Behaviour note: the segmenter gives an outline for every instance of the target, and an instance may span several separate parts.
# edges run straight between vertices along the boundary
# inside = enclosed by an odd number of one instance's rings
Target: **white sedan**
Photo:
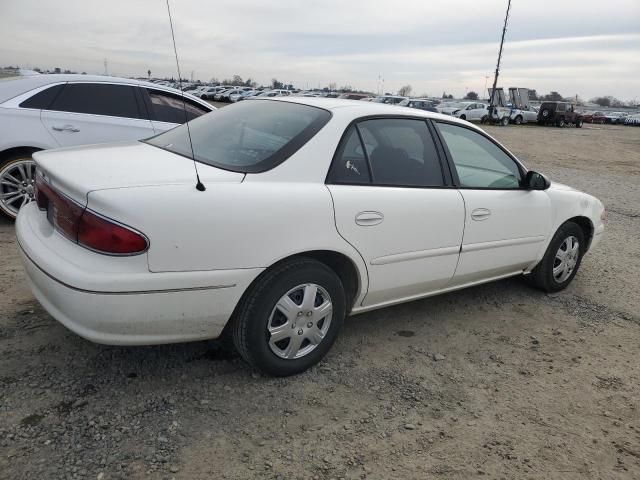
[[[216,108],[188,94],[183,94],[178,90],[146,82],[114,77],[82,75],[37,75],[4,80],[0,84],[0,184],[0,212],[14,219],[21,206],[33,199],[35,165],[31,157],[36,150],[146,138],[183,124],[186,118],[192,119],[212,111]]]
[[[525,123],[533,123],[537,122],[538,109],[532,106],[522,109],[512,109],[510,116],[510,122],[519,125]]]
[[[476,121],[480,122],[488,116],[488,105],[482,103],[468,102],[466,103],[460,103],[458,109],[451,112],[451,116],[452,115],[463,120],[472,121]]]
[[[209,339],[228,333],[244,360],[272,375],[288,375],[303,371],[319,361],[330,349],[346,316],[524,273],[534,285],[546,291],[560,291],[573,280],[584,254],[598,243],[603,233],[604,204],[592,196],[560,184],[551,184],[543,175],[526,169],[511,153],[477,127],[453,117],[370,102],[298,97],[240,102],[145,141],[37,153],[37,200],[21,210],[15,227],[28,280],[37,299],[61,323],[86,339],[105,344],[138,345]]]

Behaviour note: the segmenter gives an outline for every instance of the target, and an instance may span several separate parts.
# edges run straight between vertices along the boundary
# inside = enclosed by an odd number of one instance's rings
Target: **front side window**
[[[255,102],[241,102],[217,111],[212,115],[205,115],[189,122],[189,126],[195,159],[203,163],[228,170],[247,173],[256,173],[268,170],[281,163],[292,155],[315,135],[329,120],[331,115],[327,110],[300,104],[275,101],[257,101]],[[153,145],[189,158],[192,154],[187,126],[183,125],[145,141]]]
[[[373,184],[391,186],[414,186],[427,187],[444,185],[441,167],[434,143],[425,122],[421,120],[392,118],[361,121],[357,125],[365,146],[360,145],[360,150],[364,149],[369,166]]]
[[[470,129],[454,125],[438,122],[437,126],[447,146],[456,169],[461,187],[474,188],[515,189],[520,188],[522,176],[516,162],[494,143],[482,135]]]
[[[129,85],[118,85],[102,83],[70,83],[65,86],[49,107],[48,110],[129,118],[140,118],[135,95],[134,87]]]
[[[183,99],[178,95],[151,89],[147,89],[151,103],[152,112],[150,112],[152,120],[160,121],[170,123],[183,124],[185,120],[189,121],[202,115],[209,113],[207,109],[188,99]]]

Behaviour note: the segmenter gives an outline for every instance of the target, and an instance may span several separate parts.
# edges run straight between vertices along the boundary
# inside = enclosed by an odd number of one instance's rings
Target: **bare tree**
[[[400,88],[398,92],[398,95],[403,96],[408,96],[411,94],[412,90],[412,89],[411,85],[405,85]]]

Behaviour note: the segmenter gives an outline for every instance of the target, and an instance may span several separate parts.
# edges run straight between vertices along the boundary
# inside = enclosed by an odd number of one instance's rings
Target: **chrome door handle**
[[[481,221],[485,220],[489,218],[491,214],[491,211],[485,208],[479,208],[474,210],[473,210],[471,214],[471,218],[476,221]]]
[[[355,218],[355,223],[361,226],[372,226],[380,224],[384,220],[384,216],[382,213],[374,211],[364,211],[357,214]]]
[[[53,125],[52,130],[60,132],[66,131],[67,132],[76,133],[81,131],[77,128],[72,125],[65,125],[63,126],[54,126]]]

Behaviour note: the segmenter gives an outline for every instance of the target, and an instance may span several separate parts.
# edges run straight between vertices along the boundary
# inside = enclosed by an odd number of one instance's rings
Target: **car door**
[[[524,118],[525,122],[536,122],[538,113],[536,109],[532,108],[530,108],[530,109],[523,112],[524,114]]]
[[[66,84],[50,106],[41,112],[41,121],[60,147],[141,139],[154,135],[154,131],[150,121],[144,118],[140,102],[135,93],[134,86],[122,84],[79,82]]]
[[[151,88],[140,87],[142,95],[148,111],[151,122],[156,133],[161,133],[177,126],[178,125],[191,120],[209,112],[205,107],[187,98],[184,99],[179,95]]]
[[[426,122],[422,119],[394,118],[378,118],[359,122],[347,129],[336,154],[326,181],[334,202],[336,225],[340,235],[359,251],[367,265],[369,280],[369,288],[363,302],[365,306],[378,305],[419,296],[443,288],[453,276],[458,259],[464,225],[464,207],[461,195],[452,185],[441,165],[441,160]]]
[[[476,129],[444,122],[436,122],[437,127],[445,146],[452,165],[452,170],[465,204],[464,234],[459,262],[452,283],[458,285],[513,274],[523,270],[534,261],[545,244],[545,236],[550,227],[551,217],[550,199],[545,191],[529,190],[522,187],[525,172],[522,166],[495,142]]]

